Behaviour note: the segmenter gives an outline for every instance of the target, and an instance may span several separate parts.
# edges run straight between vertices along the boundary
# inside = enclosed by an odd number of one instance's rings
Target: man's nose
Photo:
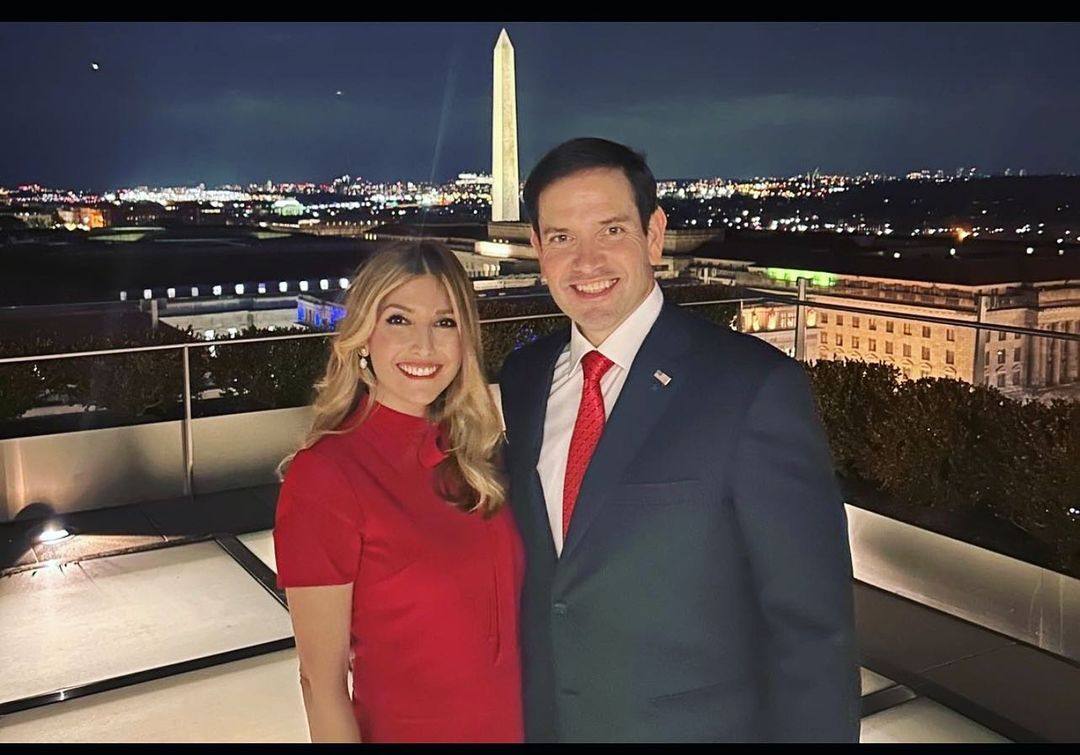
[[[602,266],[604,262],[604,257],[603,250],[596,244],[590,241],[586,241],[580,245],[575,256],[574,263],[575,268],[579,271],[590,271]]]

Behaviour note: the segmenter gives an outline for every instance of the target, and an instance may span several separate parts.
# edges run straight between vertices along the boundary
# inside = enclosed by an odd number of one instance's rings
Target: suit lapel
[[[569,330],[564,337],[553,338],[541,348],[535,358],[535,370],[528,373],[536,378],[521,388],[520,415],[521,419],[520,432],[521,453],[519,457],[520,473],[527,481],[527,487],[522,507],[532,526],[546,542],[552,561],[557,557],[551,533],[543,490],[537,470],[537,465],[542,446],[547,405],[553,378],[554,367],[569,338]]]
[[[649,435],[653,427],[663,415],[673,398],[688,381],[686,375],[680,376],[680,360],[690,348],[684,331],[676,321],[677,313],[672,311],[673,305],[666,305],[639,349],[584,476],[559,563],[565,562],[577,547],[604,504],[608,496]],[[658,369],[673,378],[665,387],[653,376]]]

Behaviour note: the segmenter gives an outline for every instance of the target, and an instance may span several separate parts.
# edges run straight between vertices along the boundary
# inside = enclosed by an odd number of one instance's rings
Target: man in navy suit
[[[759,339],[719,327],[664,301],[651,266],[660,263],[667,218],[656,202],[656,182],[641,154],[602,139],[574,139],[550,151],[531,172],[523,192],[535,250],[555,301],[572,322],[569,328],[520,349],[508,357],[500,378],[513,509],[526,546],[527,568],[522,607],[526,733],[529,741],[858,741],[859,685],[854,638],[850,557],[845,516],[826,441],[802,366]]]

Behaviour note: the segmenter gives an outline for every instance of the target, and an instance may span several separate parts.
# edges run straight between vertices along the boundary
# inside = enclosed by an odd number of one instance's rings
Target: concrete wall
[[[184,467],[181,422],[174,421],[150,424],[0,440],[0,522],[12,519],[26,506],[40,502],[61,513],[177,497],[184,495]],[[312,415],[309,406],[197,419],[193,421],[194,460],[194,488],[197,494],[275,482],[275,465],[300,442]]]
[[[864,510],[848,505],[847,509],[854,573],[857,579],[1058,654],[1080,661],[1080,580]]]

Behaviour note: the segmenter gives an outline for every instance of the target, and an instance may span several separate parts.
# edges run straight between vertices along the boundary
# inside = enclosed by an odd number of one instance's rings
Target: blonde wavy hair
[[[431,240],[396,244],[383,249],[358,269],[344,301],[346,315],[339,321],[324,374],[315,384],[314,419],[301,446],[277,466],[281,478],[295,454],[314,445],[319,439],[327,435],[348,433],[365,421],[373,407],[371,400],[350,427],[341,426],[364,398],[376,392],[377,379],[370,368],[360,369],[360,349],[367,344],[375,327],[382,302],[391,291],[417,277],[431,275],[445,285],[450,297],[461,340],[461,368],[452,382],[429,407],[429,420],[444,425],[449,446],[447,458],[437,467],[438,492],[461,510],[489,516],[505,504],[506,490],[498,457],[502,436],[500,419],[479,356],[482,352],[478,314],[473,289],[460,262],[447,247]]]

